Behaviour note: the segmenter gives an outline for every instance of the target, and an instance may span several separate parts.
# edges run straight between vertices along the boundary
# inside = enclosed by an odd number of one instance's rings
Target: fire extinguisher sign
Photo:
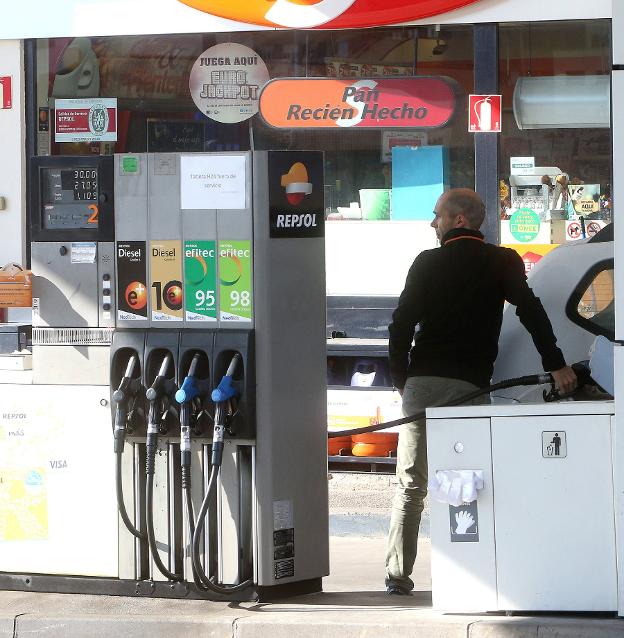
[[[468,131],[473,133],[486,132],[501,133],[502,95],[469,95]]]
[[[0,76],[0,109],[12,109],[12,76]]]

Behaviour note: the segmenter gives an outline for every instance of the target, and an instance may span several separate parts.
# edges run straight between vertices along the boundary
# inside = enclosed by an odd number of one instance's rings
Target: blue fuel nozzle
[[[175,396],[176,401],[180,404],[191,401],[200,394],[200,390],[198,386],[196,377],[188,375],[184,380],[181,388],[176,391]]]
[[[221,380],[218,386],[212,391],[211,396],[213,402],[217,403],[224,402],[235,397],[237,393],[236,389],[232,386],[233,380],[232,375],[224,375]]]

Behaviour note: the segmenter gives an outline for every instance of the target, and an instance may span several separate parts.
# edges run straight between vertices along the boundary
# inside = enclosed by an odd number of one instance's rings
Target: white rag
[[[433,475],[429,482],[428,488],[431,497],[440,502],[452,505],[457,506],[474,501],[477,497],[477,491],[484,488],[483,470],[437,470]]]

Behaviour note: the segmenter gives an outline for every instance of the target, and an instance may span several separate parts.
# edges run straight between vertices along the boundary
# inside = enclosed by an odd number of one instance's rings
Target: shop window
[[[543,254],[556,245],[593,236],[613,220],[611,192],[610,67],[610,21],[596,20],[513,24],[500,25],[499,34],[499,82],[503,100],[503,119],[499,159],[500,191],[500,243],[514,248],[523,256],[531,252]]]
[[[566,307],[566,312],[569,318],[575,323],[593,334],[603,335],[612,340],[615,338],[615,297],[613,260],[607,260],[598,264],[587,273],[582,279],[572,295]]]

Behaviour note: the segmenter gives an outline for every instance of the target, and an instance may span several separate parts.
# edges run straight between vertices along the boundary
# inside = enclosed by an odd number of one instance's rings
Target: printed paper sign
[[[200,156],[185,155],[181,156],[181,209],[211,210],[218,209],[243,209],[247,208],[246,193],[246,157],[242,155],[204,155]]]
[[[251,322],[253,314],[251,243],[251,241],[244,241],[220,241],[218,251],[220,319],[223,322],[233,323],[238,322]]]
[[[169,241],[151,241],[150,246],[151,281],[150,285],[151,319],[155,322],[177,322],[183,320],[183,296],[182,273],[181,242],[168,240]]]
[[[132,242],[118,242],[116,258],[117,286],[117,312],[118,320],[125,321],[135,321],[148,320],[148,310],[147,306],[148,296],[146,283],[147,277],[146,241],[134,241]]]
[[[211,47],[202,53],[193,66],[190,74],[189,87],[191,95],[198,109],[209,118],[222,123],[234,123],[246,120],[257,113],[260,90],[269,79],[268,70],[264,62],[255,51],[243,45],[235,43],[223,43]]]
[[[535,157],[510,157],[510,175],[532,175],[535,167]]]
[[[117,141],[117,98],[87,98],[83,99],[56,99],[55,104],[55,142],[88,142]]]
[[[217,276],[216,241],[186,241],[184,247],[184,283],[185,305],[185,319],[190,322],[213,322],[217,320]]]

